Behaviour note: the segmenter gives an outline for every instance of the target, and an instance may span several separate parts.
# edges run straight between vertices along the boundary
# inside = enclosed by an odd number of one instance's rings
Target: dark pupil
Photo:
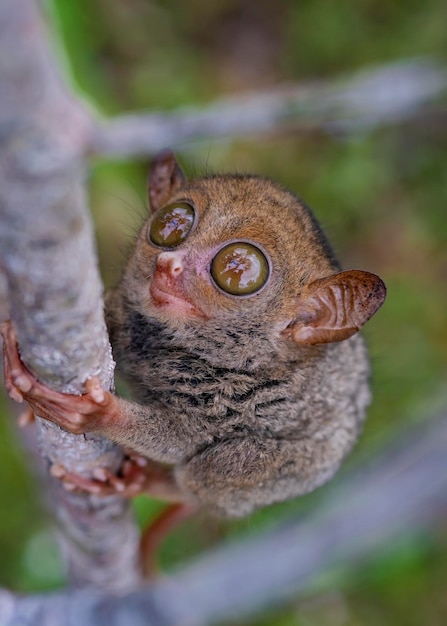
[[[233,295],[248,295],[257,292],[267,281],[269,273],[269,268],[268,263],[263,253],[256,247],[250,244],[241,242],[243,243],[233,243],[226,246],[219,251],[213,260],[211,266],[211,275],[218,286],[223,290]]]
[[[190,205],[186,203],[177,203],[175,204],[166,206],[155,215],[150,226],[149,235],[151,242],[158,246],[171,248],[180,245],[186,238],[193,224],[194,218],[194,211]]]

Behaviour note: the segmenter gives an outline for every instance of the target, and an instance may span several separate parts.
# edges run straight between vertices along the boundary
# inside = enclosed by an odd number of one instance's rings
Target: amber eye
[[[242,242],[230,243],[219,251],[214,258],[211,265],[211,273],[212,277],[218,286],[224,291],[233,295],[249,295],[258,291],[266,284],[269,274],[269,265],[266,258],[260,249],[248,243]]]
[[[149,237],[151,242],[157,246],[168,248],[173,248],[179,245],[185,240],[189,233],[194,222],[195,214],[191,205],[183,202],[178,202],[166,206],[158,211],[155,215],[149,227]]]

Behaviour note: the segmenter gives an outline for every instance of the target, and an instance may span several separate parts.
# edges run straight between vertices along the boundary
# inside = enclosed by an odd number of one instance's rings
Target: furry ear
[[[284,332],[299,345],[310,345],[340,341],[348,338],[355,334],[383,304],[386,294],[386,288],[382,280],[377,276],[368,272],[357,270],[349,270],[324,278],[315,280],[306,287],[298,300],[299,306],[297,315]]]
[[[174,153],[170,150],[165,150],[156,156],[151,165],[148,177],[148,187],[149,203],[151,211],[154,212],[166,204],[170,197],[182,184],[185,179],[184,175],[176,160]]]

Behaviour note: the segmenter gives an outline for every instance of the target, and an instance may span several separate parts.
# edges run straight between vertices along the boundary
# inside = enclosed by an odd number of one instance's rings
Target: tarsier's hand
[[[70,491],[82,492],[100,496],[119,495],[127,497],[133,497],[148,490],[148,485],[151,475],[148,460],[138,455],[127,455],[124,460],[118,474],[115,474],[106,468],[102,467],[98,467],[93,470],[91,478],[67,471],[61,464],[53,464],[50,469],[50,474],[54,477],[60,479],[67,490]]]
[[[99,378],[93,377],[85,382],[86,393],[80,396],[60,393],[50,389],[38,381],[29,371],[20,359],[14,328],[10,320],[0,325],[0,331],[3,338],[4,373],[6,386],[8,393],[12,399],[18,402],[26,401],[30,406],[33,412],[39,416],[52,422],[68,432],[79,434],[91,431],[103,431],[106,423],[116,415],[118,409],[116,397],[103,389]]]
[[[68,471],[60,464],[54,464],[50,470],[51,475],[61,480],[68,491],[86,492],[91,494],[100,496],[119,495],[130,498],[143,493],[152,497],[164,500],[176,502],[181,501],[183,497],[175,483],[172,468],[163,465],[141,456],[131,451],[127,451],[123,462],[117,474],[103,467],[98,467],[93,470],[91,479]]]

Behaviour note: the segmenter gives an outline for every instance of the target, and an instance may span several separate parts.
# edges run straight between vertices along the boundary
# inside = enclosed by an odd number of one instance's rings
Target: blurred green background
[[[363,437],[347,465],[355,465],[379,449],[384,441],[444,406],[447,363],[447,286],[447,236],[446,125],[398,125],[366,133],[336,138],[318,131],[229,141],[207,141],[188,146],[178,155],[186,171],[247,171],[267,175],[297,192],[314,210],[346,267],[364,268],[382,275],[388,286],[388,301],[365,331],[372,353],[374,400]],[[255,1],[231,0],[131,0],[55,0],[46,2],[59,54],[64,48],[73,86],[106,115],[137,109],[167,110],[186,105],[203,105],[220,97],[279,85],[334,77],[379,63],[425,55],[447,59],[447,3],[443,0],[347,0]],[[331,588],[251,622],[256,625],[295,626],[439,626],[447,624],[447,533],[441,527],[423,540],[405,540],[405,523],[402,543],[386,547],[370,561],[332,583]],[[10,405],[2,395],[0,428],[0,584],[23,590],[47,589],[62,584],[61,570],[47,521],[39,504],[10,415]],[[101,268],[107,286],[116,280],[134,233],[146,212],[146,162],[124,163],[93,161],[90,170],[91,203],[97,229]],[[233,535],[255,532],[293,511],[303,510],[334,488],[330,483],[316,494],[261,512],[242,522],[227,524],[198,518],[173,534],[162,550],[162,561],[166,569]],[[135,504],[141,523],[153,516],[161,506],[141,498]]]

